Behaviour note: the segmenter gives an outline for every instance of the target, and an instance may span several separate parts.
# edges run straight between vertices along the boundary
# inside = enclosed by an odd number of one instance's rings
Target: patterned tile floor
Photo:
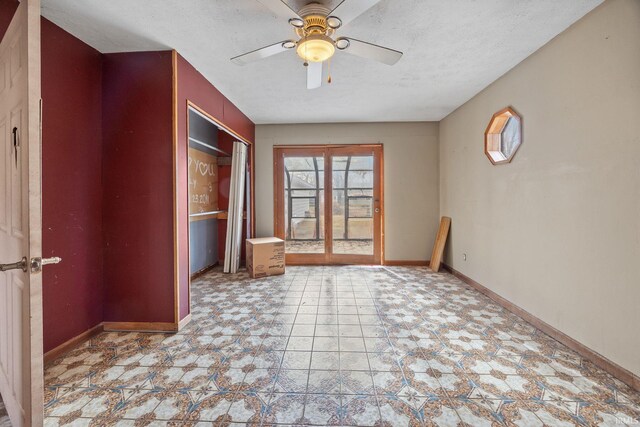
[[[46,369],[46,425],[242,425],[247,424],[395,426],[481,426],[508,425],[513,426],[640,425],[640,395],[511,313],[504,310],[448,274],[433,274],[421,268],[341,267],[288,267],[286,275],[251,281],[244,273],[232,276],[214,272],[193,283],[193,320],[180,334],[104,333],[52,363]]]
[[[6,408],[4,404],[1,395],[0,397],[0,427],[11,427],[11,423],[7,413]]]

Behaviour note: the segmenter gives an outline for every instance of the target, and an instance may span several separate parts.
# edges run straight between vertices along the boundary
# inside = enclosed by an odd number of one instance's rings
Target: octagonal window
[[[522,142],[522,119],[512,108],[508,107],[494,114],[485,132],[485,153],[491,162],[495,164],[509,163],[512,159]]]

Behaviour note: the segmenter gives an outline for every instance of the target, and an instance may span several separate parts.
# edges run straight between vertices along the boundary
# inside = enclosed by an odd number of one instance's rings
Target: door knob
[[[376,208],[374,209],[375,213],[379,213],[380,212],[380,208]]]
[[[0,264],[0,271],[6,271],[10,270],[19,269],[25,272],[27,271],[27,259],[28,258],[24,257],[20,261],[13,263],[4,264]]]

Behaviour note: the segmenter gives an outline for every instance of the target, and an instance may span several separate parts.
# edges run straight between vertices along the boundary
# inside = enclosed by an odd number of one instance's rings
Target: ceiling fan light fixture
[[[336,29],[340,28],[342,26],[342,22],[338,17],[334,16],[328,16],[326,19],[327,26],[335,30]]]
[[[333,40],[328,36],[321,34],[314,34],[303,38],[298,42],[297,53],[303,60],[311,62],[323,62],[332,57],[335,52],[335,48]]]
[[[344,38],[340,38],[336,40],[335,45],[339,50],[343,50],[347,49],[350,45],[350,43],[349,39]]]
[[[289,19],[290,26],[291,25],[297,28],[301,28],[304,27],[304,20],[300,18],[293,18]]]

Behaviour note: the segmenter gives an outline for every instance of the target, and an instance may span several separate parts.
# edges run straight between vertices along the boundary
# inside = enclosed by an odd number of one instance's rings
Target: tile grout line
[[[293,326],[292,324],[287,341],[284,346],[284,350],[282,352],[282,359],[281,359],[275,374],[273,378],[273,384],[266,393],[270,399],[266,404],[267,408],[271,406],[271,400],[273,397],[280,372],[286,354],[287,348],[289,344],[289,340],[293,331]],[[275,320],[279,314],[282,307],[286,305],[285,302],[288,293],[290,292],[294,282],[298,275],[299,274],[294,274],[294,275],[285,294],[284,295],[276,313],[276,317],[274,317],[273,323],[275,323]],[[258,423],[261,427],[264,423],[264,418],[265,414],[263,412],[260,416],[260,422]],[[299,308],[299,304],[296,310],[296,318]],[[295,316],[293,324],[295,325]],[[306,288],[306,281],[305,286]],[[308,281],[308,275],[307,278]]]
[[[296,312],[291,329],[288,336],[287,341],[285,345],[285,349],[277,371],[271,393],[270,394],[268,406],[271,406],[271,401],[275,392],[279,379],[280,373],[282,372],[282,368],[284,364],[284,361],[287,355],[287,351],[288,345],[292,335],[295,325],[295,321],[299,313],[300,307],[301,302],[304,297],[304,291],[305,291],[309,281],[310,272],[307,272],[306,275],[305,282],[300,299],[297,306]],[[261,417],[260,425],[263,425],[264,413]],[[291,289],[291,286],[288,288]],[[304,406],[303,411],[304,413]]]
[[[238,396],[241,390],[237,389],[233,392],[233,396],[231,399],[230,404],[225,414],[225,415],[229,415],[228,414],[236,400],[236,396]],[[279,305],[273,320],[271,321],[270,326],[271,327],[275,321],[278,313],[280,309],[284,304],[286,296],[286,292],[285,295]],[[245,380],[249,373],[245,373],[242,380],[241,384],[243,384]],[[260,344],[259,348],[261,348],[263,343],[266,338],[263,338]],[[291,283],[287,289],[287,293],[291,287]],[[252,363],[255,359],[255,354],[252,361]],[[262,415],[260,420],[262,422]],[[268,334],[268,329],[267,332]]]
[[[374,297],[374,293],[371,288],[373,286],[370,282],[369,277],[364,277],[367,284],[367,288],[372,296],[372,300],[374,304],[375,312],[380,324],[380,326],[384,334],[382,338],[385,340],[390,351],[385,353],[389,353],[393,355],[392,363],[396,362],[395,363],[402,374],[402,368],[398,361],[392,345],[390,340],[389,333],[387,328],[386,323],[383,319],[379,305]],[[374,392],[376,396],[376,399],[378,402],[381,419],[382,419],[382,411],[380,408],[380,403],[379,399],[378,386],[373,379],[373,371],[372,373],[372,378],[374,385]],[[387,269],[383,267],[383,270],[387,271]]]
[[[364,331],[360,317],[360,312],[357,299],[356,301],[356,311],[358,316],[358,320],[362,336],[363,344],[365,347],[367,362],[368,367],[369,365],[369,371],[368,371],[371,382],[371,386],[373,387],[374,398],[376,403],[379,420],[383,421],[382,420],[382,415],[380,407],[379,398],[378,400],[377,390],[373,376],[373,372],[371,368],[371,364],[369,358],[369,353],[368,349],[367,344],[364,337]],[[363,279],[368,293],[373,301],[373,297],[369,288],[368,282],[365,277],[365,279]]]
[[[294,275],[283,297],[281,302],[278,307],[276,311],[273,319],[271,325],[273,327],[280,312],[281,308],[285,305],[284,303],[287,297],[286,296],[290,290],[297,275]],[[273,384],[270,388],[270,391],[267,391],[266,394],[268,398],[268,402],[264,402],[268,408],[270,405],[274,389],[277,381],[277,377],[279,372],[279,367],[274,377]],[[264,418],[265,414],[261,412],[260,419],[258,425],[262,426],[264,422]],[[280,359],[280,365],[283,362],[286,349],[288,342],[288,338],[286,343],[284,349],[281,361]],[[267,338],[271,336],[268,330],[264,339],[261,345],[261,348]],[[269,371],[269,368],[266,370]]]
[[[324,277],[325,277],[324,270],[323,272],[320,287],[319,286],[317,297],[315,322],[314,325],[314,332],[312,338],[311,353],[308,370],[306,387],[305,388],[305,393],[303,397],[303,408],[302,419],[304,420],[306,413],[307,400],[309,395],[309,384],[311,372],[311,366],[313,361],[314,355],[314,349],[318,318],[319,313],[320,301],[320,297],[322,290],[325,285]]]

